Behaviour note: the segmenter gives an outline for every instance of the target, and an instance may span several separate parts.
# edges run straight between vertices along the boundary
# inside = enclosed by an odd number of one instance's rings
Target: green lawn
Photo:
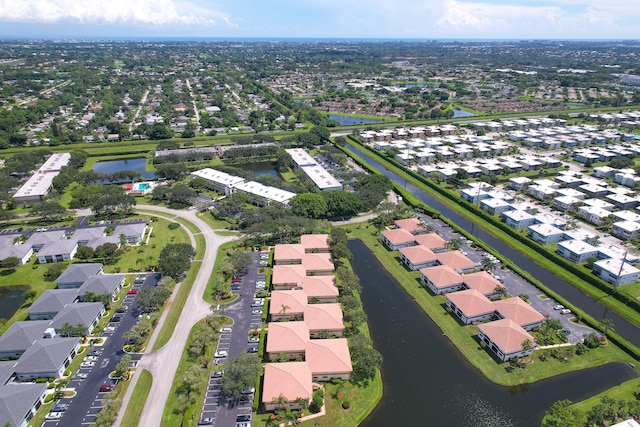
[[[615,399],[621,399],[629,401],[637,399],[634,393],[640,393],[640,378],[636,378],[611,388],[601,393],[583,401],[574,404],[573,407],[582,413],[585,413],[599,403],[602,396],[606,396]]]
[[[359,238],[373,251],[378,259],[442,330],[444,334],[451,340],[462,354],[491,381],[506,386],[516,385],[523,382],[530,383],[566,372],[582,369],[607,363],[612,361],[633,362],[632,358],[613,344],[590,351],[581,356],[573,356],[569,362],[561,362],[553,359],[543,362],[534,357],[534,362],[525,369],[507,372],[505,363],[497,363],[489,353],[481,347],[475,337],[477,330],[476,326],[462,326],[455,317],[448,314],[444,307],[445,296],[434,296],[419,285],[419,272],[412,272],[403,267],[398,260],[398,253],[388,251],[379,241],[379,232],[374,226],[362,226],[347,226],[351,237]]]
[[[139,374],[140,376],[137,383],[125,412],[121,426],[124,427],[136,427],[139,423],[140,417],[147,399],[148,394],[152,385],[153,377],[149,371],[142,369]]]
[[[221,282],[225,279],[220,269],[220,267],[227,257],[227,251],[235,247],[238,242],[228,242],[223,244],[219,247],[214,266],[213,271],[211,275],[205,291],[202,297],[204,301],[213,304],[219,303],[221,301],[216,301],[213,295],[216,288],[216,283]],[[225,303],[228,301],[222,301]]]
[[[213,217],[210,212],[206,211],[205,212],[201,212],[196,215],[208,224],[211,229],[215,230],[226,229],[231,225],[226,221],[218,220]]]
[[[183,417],[184,406],[178,397],[177,390],[182,382],[184,374],[193,367],[198,365],[197,361],[191,359],[186,351],[192,343],[192,339],[197,330],[203,327],[205,321],[203,320],[194,325],[191,330],[176,372],[172,385],[169,398],[164,409],[161,425],[166,426],[191,426],[195,427],[197,423],[200,405],[202,404],[207,385],[207,381],[211,369],[202,369],[196,381],[198,385],[197,392],[194,392],[193,405],[186,409],[186,411],[193,410],[194,417]],[[210,361],[213,360],[213,354],[217,345],[218,333],[216,332],[207,345],[204,356]],[[231,324],[231,319],[224,317],[224,324]]]
[[[191,267],[187,273],[174,300],[153,348],[154,351],[162,347],[168,342],[172,335],[176,324],[179,318],[185,303],[191,290],[197,273],[202,262],[195,261],[191,263]]]

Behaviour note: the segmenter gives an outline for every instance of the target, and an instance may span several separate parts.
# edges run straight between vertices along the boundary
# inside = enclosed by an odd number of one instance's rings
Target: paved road
[[[213,269],[217,252],[220,245],[236,238],[227,236],[218,236],[204,221],[197,217],[195,210],[183,211],[148,205],[137,205],[141,209],[157,212],[164,217],[179,217],[188,220],[198,228],[205,239],[206,248],[202,263],[182,312],[175,326],[174,332],[168,343],[159,350],[150,352],[166,319],[167,309],[163,314],[149,343],[148,348],[138,364],[139,371],[143,368],[149,370],[153,376],[153,383],[141,416],[139,426],[153,427],[160,426],[163,412],[178,365],[190,331],[194,324],[212,313],[209,304],[202,300],[202,296],[205,290]],[[123,405],[115,425],[119,426],[122,421],[122,417],[137,382],[139,375],[135,375],[124,398]],[[190,236],[193,242],[194,237],[192,232],[183,227]],[[171,299],[166,305],[171,305]]]

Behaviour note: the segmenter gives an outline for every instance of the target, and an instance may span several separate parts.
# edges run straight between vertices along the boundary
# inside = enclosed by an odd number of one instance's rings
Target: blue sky
[[[349,0],[0,0],[0,37],[70,38],[75,37],[245,37],[411,38],[500,39],[640,39],[640,0]]]

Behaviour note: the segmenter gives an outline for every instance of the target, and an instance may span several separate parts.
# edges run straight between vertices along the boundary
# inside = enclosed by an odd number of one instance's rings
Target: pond
[[[546,410],[557,400],[566,399],[579,401],[636,376],[633,369],[624,364],[614,363],[595,368],[566,374],[550,379],[514,387],[499,386],[488,381],[460,353],[438,327],[384,268],[361,240],[350,240],[347,245],[354,255],[352,265],[362,284],[362,299],[374,346],[384,357],[382,372],[384,394],[379,404],[361,426],[366,427],[415,426],[526,427],[539,425]]]
[[[467,117],[472,117],[477,115],[473,113],[458,109],[454,109],[454,118]]]
[[[338,122],[342,125],[365,124],[378,123],[382,123],[385,121],[382,119],[362,118],[351,116],[329,115],[328,118],[334,120]]]
[[[279,173],[274,169],[274,164],[271,162],[256,162],[254,163],[250,163],[236,164],[232,165],[233,167],[245,170],[246,171],[250,171],[258,175],[270,175],[280,179]]]
[[[24,292],[30,288],[27,286],[8,286],[6,287],[0,287],[0,318],[9,319],[15,314],[15,312],[25,303]]]
[[[139,172],[143,179],[152,179],[157,178],[155,172],[146,171],[146,166],[147,158],[135,158],[133,159],[128,159],[96,162],[92,169],[95,172],[99,172],[111,174],[125,170],[133,170]]]

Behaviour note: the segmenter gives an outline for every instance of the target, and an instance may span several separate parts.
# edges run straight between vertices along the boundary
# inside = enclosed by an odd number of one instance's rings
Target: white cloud
[[[187,3],[179,3],[173,0],[26,0],[0,0],[0,20],[19,22],[48,23],[65,22],[120,24],[147,24],[156,25],[181,24],[212,25],[216,23],[214,16],[228,20],[228,18],[214,11],[199,8]]]

